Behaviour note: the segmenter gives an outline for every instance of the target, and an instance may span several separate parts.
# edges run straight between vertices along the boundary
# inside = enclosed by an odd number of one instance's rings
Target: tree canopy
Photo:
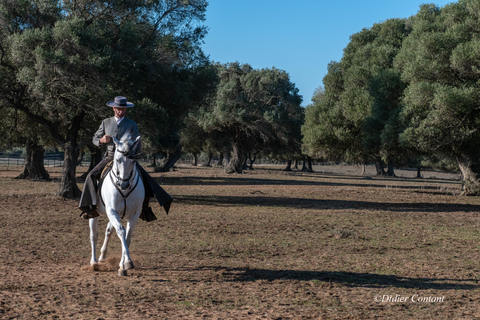
[[[233,150],[232,158],[225,171],[242,173],[246,152],[251,151],[261,145],[264,150],[268,150],[268,146],[280,145],[287,150],[293,150],[291,144],[295,137],[299,136],[300,128],[303,118],[303,110],[300,105],[302,100],[298,94],[298,90],[290,80],[289,75],[284,71],[275,68],[257,70],[246,64],[233,63],[224,65],[218,65],[219,82],[216,93],[207,106],[201,109],[197,118],[201,126],[207,131],[216,131],[222,133],[228,139]],[[300,150],[300,143],[296,146]]]
[[[396,161],[403,163],[405,156],[427,155],[433,159],[455,159],[463,175],[466,194],[480,194],[480,136],[478,128],[480,124],[479,101],[479,73],[480,43],[477,32],[480,28],[478,0],[462,0],[457,3],[452,3],[441,8],[431,4],[422,5],[416,15],[406,19],[391,19],[352,35],[341,61],[330,63],[327,74],[323,80],[324,90],[316,96],[306,110],[306,120],[302,129],[304,136],[304,150],[312,155],[322,155],[330,158],[351,161],[380,159],[384,161]]]
[[[398,144],[394,143],[398,140],[397,118],[399,98],[402,93],[403,85],[400,80],[400,75],[393,68],[393,61],[402,44],[403,39],[408,35],[409,30],[404,19],[391,19],[381,23],[375,24],[372,28],[363,30],[351,36],[349,44],[344,50],[344,54],[340,62],[329,63],[328,72],[324,79],[324,91],[318,94],[306,111],[306,120],[302,129],[304,136],[304,148],[312,155],[320,154],[328,158],[359,162],[387,160],[393,159],[398,152]]]
[[[414,146],[424,152],[456,159],[465,179],[465,193],[470,194],[480,194],[479,176],[480,172],[480,131],[479,73],[480,42],[477,31],[480,27],[480,22],[478,14],[479,5],[478,1],[464,0],[440,8],[433,5],[423,5],[418,13],[413,19],[411,35],[406,39],[395,61],[396,68],[401,71],[402,79],[408,83],[403,99],[403,107],[401,115],[406,127],[400,137],[405,144]]]
[[[6,96],[6,106],[23,112],[46,129],[59,146],[65,150],[65,165],[60,194],[69,198],[77,197],[80,193],[75,183],[75,170],[80,138],[82,134],[88,137],[97,128],[101,118],[111,114],[104,103],[117,95],[123,95],[139,101],[150,109],[143,114],[156,111],[168,119],[166,127],[158,135],[175,135],[175,126],[191,105],[202,100],[203,89],[208,85],[197,71],[208,61],[199,47],[207,29],[198,23],[205,19],[206,1],[199,0],[177,1],[166,0],[148,1],[98,1],[88,0],[66,1],[45,0],[27,1],[15,1],[1,0],[0,4],[1,42],[1,64],[2,78],[8,77],[9,81],[2,83],[2,91]],[[151,139],[160,139],[151,135]]]

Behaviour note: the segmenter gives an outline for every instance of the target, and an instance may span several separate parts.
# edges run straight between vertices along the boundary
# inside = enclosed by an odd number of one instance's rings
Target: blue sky
[[[407,18],[417,13],[421,4],[433,3],[440,7],[455,1],[438,0],[434,1],[410,0],[367,0],[363,1],[345,0],[298,0],[209,0],[205,24],[209,29],[203,48],[212,61],[224,63],[234,62],[247,63],[257,69],[276,67],[289,73],[291,81],[295,84],[303,98],[303,107],[310,103],[315,89],[322,85],[322,80],[326,73],[328,62],[341,60],[344,49],[349,41],[349,37],[365,28],[370,28],[375,24],[391,18]]]

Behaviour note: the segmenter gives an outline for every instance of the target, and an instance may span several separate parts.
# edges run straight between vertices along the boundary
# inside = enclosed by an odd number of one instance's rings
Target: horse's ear
[[[136,156],[137,156],[140,150],[141,146],[141,140],[139,135],[135,140],[131,148],[131,153]]]
[[[118,139],[115,137],[110,137],[112,138],[115,145],[118,145],[120,143]]]

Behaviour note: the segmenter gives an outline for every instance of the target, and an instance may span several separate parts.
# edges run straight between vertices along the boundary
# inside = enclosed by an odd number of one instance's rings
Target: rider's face
[[[112,108],[114,109],[115,116],[120,119],[121,118],[125,116],[127,109],[126,107],[116,107]]]

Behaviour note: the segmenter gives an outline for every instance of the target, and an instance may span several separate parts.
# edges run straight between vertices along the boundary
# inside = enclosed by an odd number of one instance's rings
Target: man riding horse
[[[90,219],[99,216],[96,209],[97,201],[98,181],[103,170],[113,159],[114,155],[115,147],[112,137],[120,139],[127,134],[131,139],[136,139],[139,135],[137,124],[132,120],[125,117],[128,108],[135,105],[122,96],[117,96],[114,100],[107,103],[107,106],[112,107],[114,112],[114,116],[103,120],[99,128],[93,137],[92,142],[97,146],[101,145],[106,146],[106,151],[103,160],[93,168],[87,176],[79,203],[79,208],[82,212],[81,216],[86,219]],[[173,198],[159,186],[157,182],[139,165],[137,165],[145,186],[145,198],[140,216],[140,218],[146,221],[152,221],[156,219],[149,204],[150,198],[155,196],[160,204],[168,212]]]

